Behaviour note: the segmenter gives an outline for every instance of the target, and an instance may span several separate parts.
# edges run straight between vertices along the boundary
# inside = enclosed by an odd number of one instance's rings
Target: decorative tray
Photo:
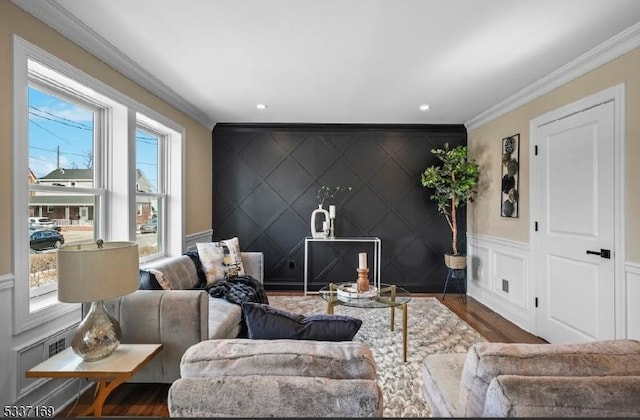
[[[369,290],[362,292],[358,292],[356,287],[356,283],[345,283],[337,286],[337,295],[340,297],[353,299],[354,298],[371,298],[377,296],[378,290],[375,286],[369,284]]]

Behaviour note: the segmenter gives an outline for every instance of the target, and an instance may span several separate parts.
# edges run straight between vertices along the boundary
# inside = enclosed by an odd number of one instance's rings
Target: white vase
[[[326,221],[328,225],[330,219],[329,216],[329,212],[325,209],[322,208],[322,204],[320,204],[317,209],[314,209],[311,215],[311,220],[310,224],[311,228],[311,236],[314,238],[326,238],[326,233],[322,230],[318,231],[316,228],[317,224],[316,223],[316,217],[321,214],[323,218],[321,221],[321,225]]]

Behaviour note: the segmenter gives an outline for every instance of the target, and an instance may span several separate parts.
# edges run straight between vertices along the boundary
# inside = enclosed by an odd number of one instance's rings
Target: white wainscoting
[[[0,290],[13,288],[14,283],[15,279],[13,274],[2,274],[4,275],[0,275]]]
[[[187,250],[191,247],[196,245],[196,243],[201,242],[211,242],[212,238],[213,230],[209,228],[209,230],[204,231],[193,234],[187,235],[185,237],[185,250]]]
[[[626,338],[631,339],[640,340],[640,264],[634,263],[625,263],[626,307]]]
[[[467,294],[476,300],[525,330],[531,332],[533,327],[533,299],[530,295],[531,288],[529,275],[530,253],[530,244],[482,235],[467,234],[467,250],[469,261],[467,272]]]

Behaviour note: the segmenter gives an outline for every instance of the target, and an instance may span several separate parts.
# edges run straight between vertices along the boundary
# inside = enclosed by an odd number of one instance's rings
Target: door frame
[[[610,101],[614,101],[614,244],[615,248],[613,254],[614,261],[615,331],[615,338],[624,338],[626,334],[626,278],[624,268],[626,257],[626,181],[625,174],[626,162],[624,158],[624,153],[626,141],[626,83],[623,82],[539,116],[531,120],[529,124],[529,180],[530,192],[529,196],[530,228],[531,263],[529,267],[530,280],[529,291],[531,297],[529,301],[533,333],[537,334],[539,330],[535,304],[535,300],[538,295],[537,268],[540,257],[540,246],[535,228],[535,222],[539,219],[538,208],[540,189],[538,182],[539,161],[535,157],[535,149],[539,128],[561,119]]]

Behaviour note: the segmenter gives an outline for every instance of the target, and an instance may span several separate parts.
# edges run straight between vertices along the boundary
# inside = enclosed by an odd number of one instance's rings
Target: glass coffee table
[[[370,309],[390,308],[391,312],[390,330],[394,332],[395,322],[395,312],[396,308],[402,309],[403,360],[405,363],[407,360],[407,348],[408,310],[407,305],[411,298],[411,294],[404,288],[393,285],[381,283],[379,289],[372,288],[369,292],[359,293],[355,292],[355,283],[332,283],[320,289],[319,293],[322,298],[327,301],[327,314],[333,314],[335,305],[339,305]]]

